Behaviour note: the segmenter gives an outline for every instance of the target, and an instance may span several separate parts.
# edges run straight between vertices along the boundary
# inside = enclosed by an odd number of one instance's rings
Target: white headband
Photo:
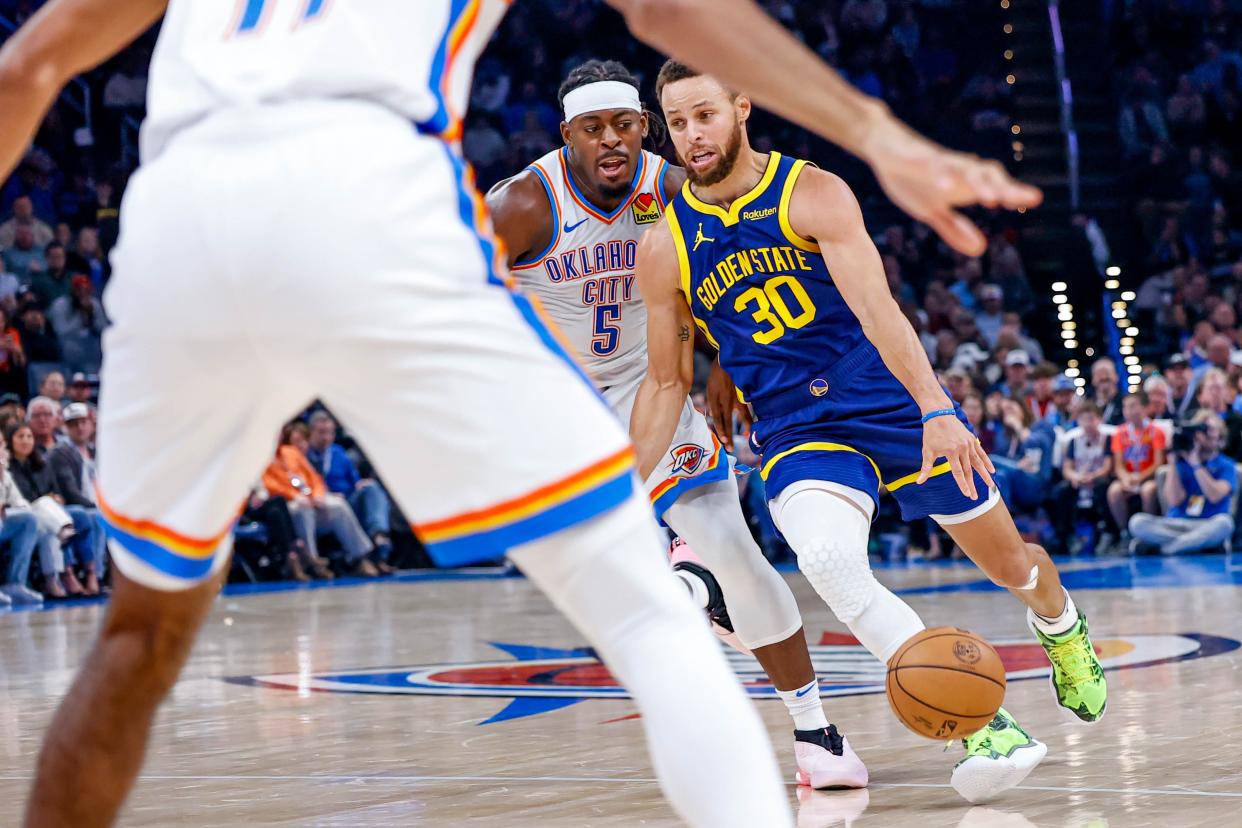
[[[638,90],[630,84],[618,81],[598,81],[578,88],[568,93],[564,100],[564,117],[567,122],[583,114],[612,109],[629,109],[641,113],[642,109]]]

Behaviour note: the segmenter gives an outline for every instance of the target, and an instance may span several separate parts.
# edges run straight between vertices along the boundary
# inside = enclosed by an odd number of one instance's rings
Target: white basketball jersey
[[[142,150],[144,160],[152,160],[176,132],[223,108],[262,106],[307,99],[352,98],[373,101],[413,121],[421,131],[454,140],[459,136],[475,62],[508,6],[507,0],[171,0],[153,57],[148,88],[148,116],[143,129]]]
[[[517,262],[512,271],[525,292],[535,294],[568,339],[585,369],[600,388],[610,387],[642,375],[647,367],[646,312],[635,282],[635,261],[639,239],[645,230],[660,219],[666,205],[663,188],[668,165],[660,156],[644,151],[629,193],[616,209],[606,214],[587,201],[569,173],[567,148],[546,154],[527,168],[539,177],[552,208],[554,233],[549,246],[532,259]]]

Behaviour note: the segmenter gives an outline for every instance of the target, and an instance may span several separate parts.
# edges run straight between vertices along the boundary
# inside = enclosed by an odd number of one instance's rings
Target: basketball
[[[886,681],[887,698],[898,719],[918,735],[937,740],[965,738],[991,722],[1002,703],[1006,685],[1005,670],[1000,658],[989,643],[974,633],[954,627],[938,627],[922,631],[905,642],[891,660]]]

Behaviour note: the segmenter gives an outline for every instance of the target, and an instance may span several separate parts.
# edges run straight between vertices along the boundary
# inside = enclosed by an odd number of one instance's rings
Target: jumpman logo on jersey
[[[700,222],[698,226],[692,252],[697,251],[698,247],[703,243],[715,241],[714,237],[708,237],[704,236],[702,227],[704,226]]]

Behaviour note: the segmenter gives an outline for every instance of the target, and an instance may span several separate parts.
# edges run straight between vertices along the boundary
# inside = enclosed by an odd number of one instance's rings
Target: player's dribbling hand
[[[987,239],[976,225],[954,208],[978,204],[990,208],[1018,209],[1039,206],[1043,196],[1038,188],[1018,182],[996,161],[946,149],[926,139],[892,116],[881,119],[868,136],[862,151],[885,192],[904,211],[928,225],[951,247],[965,255],[978,256],[986,249]]]
[[[917,483],[922,484],[929,478],[937,460],[942,457],[949,463],[954,478],[962,493],[971,500],[979,499],[973,473],[978,473],[989,489],[995,487],[991,476],[995,468],[977,439],[956,417],[942,416],[930,420],[923,426],[923,461]]]
[[[713,430],[728,452],[733,452],[733,429],[735,415],[740,419],[745,432],[749,433],[752,423],[749,408],[739,402],[733,381],[721,366],[718,357],[712,364],[706,388],[706,400]]]

